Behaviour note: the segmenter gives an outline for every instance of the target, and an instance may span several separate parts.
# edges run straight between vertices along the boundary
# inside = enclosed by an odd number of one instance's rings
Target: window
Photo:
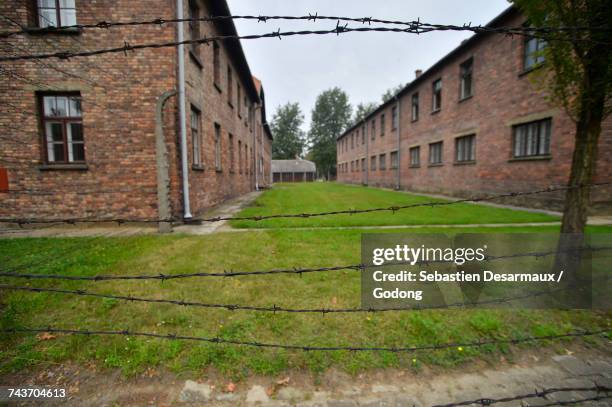
[[[379,157],[379,170],[386,170],[386,154],[380,154]]]
[[[49,163],[81,163],[85,162],[85,156],[83,132],[81,102],[81,97],[77,94],[71,94],[58,95],[44,95],[41,100],[42,104],[42,126],[44,133],[46,153],[46,161]]]
[[[524,69],[527,70],[532,68],[544,62],[545,58],[542,52],[547,45],[545,40],[538,38],[529,37],[525,37],[524,48]]]
[[[356,131],[356,146],[360,145],[359,144],[359,128],[357,128]]]
[[[429,144],[429,164],[432,165],[441,164],[442,162],[442,149],[443,143],[441,142],[435,142],[437,143],[433,143]]]
[[[76,14],[75,0],[37,0],[38,23],[40,28],[53,27],[57,27],[74,25],[77,23]]]
[[[455,139],[456,154],[455,159],[458,162],[468,162],[475,161],[475,134],[459,137]]]
[[[231,67],[228,64],[227,71],[227,84],[228,102],[233,108],[233,87],[232,89],[233,84],[232,71]]]
[[[214,143],[215,150],[214,148],[215,154],[215,167],[217,171],[221,171],[222,169],[221,152],[221,126],[217,123],[214,124],[215,128],[215,138]]]
[[[545,156],[550,155],[551,121],[550,117],[546,119],[514,126],[513,131],[514,157],[522,157]]]
[[[350,164],[350,171],[353,172],[354,170],[354,161],[351,161]]]
[[[380,132],[381,136],[384,136],[385,128],[385,115],[383,112],[380,117]]]
[[[397,129],[398,121],[398,111],[397,106],[393,106],[392,111],[392,130],[393,130]]]
[[[188,18],[190,19],[189,24],[189,31],[190,39],[194,40],[200,38],[200,21],[196,19],[200,18],[200,10],[196,0],[190,0],[189,3]],[[191,51],[197,55],[199,47],[199,43],[190,43]]]
[[[235,165],[235,161],[234,140],[234,136],[230,133],[228,133],[229,152],[229,156],[230,162],[229,169],[230,173],[234,172]]]
[[[464,62],[460,66],[460,82],[459,99],[461,100],[472,96],[472,79],[473,61],[473,57]]]
[[[190,124],[191,126],[192,148],[192,165],[198,167],[202,166],[201,149],[202,148],[201,129],[200,125],[201,121],[201,115],[199,110],[193,106],[191,108]]]
[[[241,93],[241,88],[240,84],[237,84],[237,113],[240,118],[241,118],[241,114],[242,110],[241,107],[242,97]]]
[[[367,130],[367,126],[364,125],[362,128],[362,144],[365,144],[366,142]]]
[[[366,160],[367,159],[363,158],[361,160],[361,168],[362,172],[365,172],[366,168]]]
[[[411,119],[413,122],[418,120],[419,116],[419,96],[418,92],[414,94],[413,94],[411,99]]]
[[[245,174],[249,174],[250,170],[249,158],[248,153],[248,147],[245,142],[244,147],[245,167],[244,172]]]
[[[377,170],[376,169],[376,156],[371,156],[371,159],[370,168],[373,171]]]
[[[397,169],[398,167],[398,152],[396,151],[394,151],[390,153],[390,168],[393,169]]]
[[[410,157],[410,166],[413,167],[419,167],[420,165],[420,147],[416,146],[409,149]]]
[[[220,76],[220,68],[221,70],[220,63],[220,47],[217,42],[213,42],[213,68],[214,82],[217,86],[221,83]]]
[[[374,140],[375,138],[376,125],[376,121],[374,120],[373,120],[371,122],[371,139]]]
[[[351,134],[351,149],[354,149],[355,145],[355,135],[353,134]]]
[[[238,171],[240,175],[242,172],[242,143],[239,139],[238,142]]]
[[[432,83],[432,112],[436,112],[440,110],[441,109],[442,95],[441,93],[442,89],[442,82],[440,78]]]

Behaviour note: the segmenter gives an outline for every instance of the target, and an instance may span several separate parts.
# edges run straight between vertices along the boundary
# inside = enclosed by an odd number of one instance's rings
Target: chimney
[[[417,69],[416,71],[415,69],[415,78],[418,78],[420,75],[421,77],[422,71],[421,69]]]

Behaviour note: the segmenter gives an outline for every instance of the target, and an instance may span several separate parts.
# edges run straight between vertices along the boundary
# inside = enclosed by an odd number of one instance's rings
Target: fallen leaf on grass
[[[233,382],[229,382],[226,386],[225,388],[225,392],[232,393],[235,391],[236,387],[236,386]]]
[[[37,339],[42,341],[55,339],[56,337],[56,335],[54,335],[48,332],[42,332],[37,335]]]
[[[290,381],[290,377],[285,377],[285,378],[278,380],[276,383],[277,386],[287,385]]]

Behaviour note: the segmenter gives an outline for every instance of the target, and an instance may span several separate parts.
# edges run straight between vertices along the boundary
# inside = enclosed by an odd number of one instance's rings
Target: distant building
[[[311,182],[315,180],[316,176],[316,164],[310,161],[299,159],[293,160],[272,160],[271,167],[272,165],[273,182]]]
[[[542,189],[552,185],[567,185],[574,147],[575,124],[563,109],[549,103],[545,93],[539,91],[531,82],[532,76],[545,61],[536,51],[546,45],[543,41],[532,37],[503,35],[481,32],[470,37],[424,72],[418,70],[414,79],[396,95],[338,137],[337,142],[338,181],[430,193],[467,197]],[[596,172],[591,182],[610,182],[612,171],[612,117],[602,123]],[[511,197],[504,202],[549,209],[563,209],[564,192]],[[592,188],[591,198],[593,210],[600,213],[610,213],[612,201],[612,186]],[[517,8],[510,7],[493,20],[487,27],[521,26],[527,21]]]

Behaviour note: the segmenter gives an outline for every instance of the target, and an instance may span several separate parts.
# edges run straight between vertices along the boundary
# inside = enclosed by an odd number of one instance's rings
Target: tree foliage
[[[365,103],[359,103],[356,108],[352,121],[353,125],[354,124],[358,123],[375,110],[379,106],[373,102],[367,102]]]
[[[387,89],[387,90],[381,97],[383,103],[385,103],[395,97],[406,85],[404,84],[400,84],[396,86],[397,87]]]
[[[298,102],[294,103],[288,103],[279,107],[274,114],[270,127],[274,137],[272,147],[272,159],[293,159],[297,156],[301,157],[305,146],[305,134],[301,127],[304,121],[304,116],[301,111]]]
[[[316,100],[314,109],[312,110],[311,123],[309,134],[310,155],[317,166],[317,171],[328,178],[335,174],[336,156],[336,139],[350,125],[352,110],[348,96],[342,89],[335,87],[319,94]]]

